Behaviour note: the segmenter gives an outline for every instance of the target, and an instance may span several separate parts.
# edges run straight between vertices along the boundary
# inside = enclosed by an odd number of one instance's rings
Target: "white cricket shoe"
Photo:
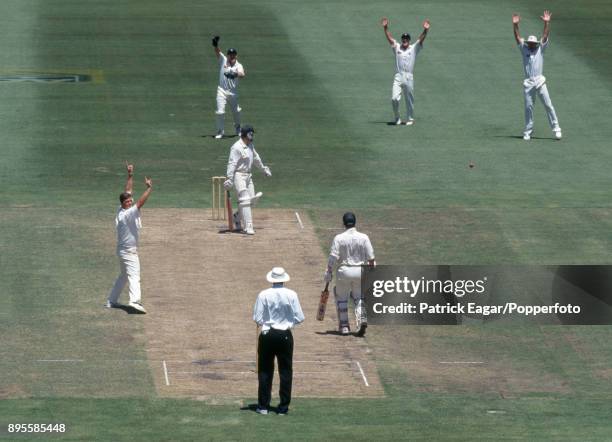
[[[247,224],[245,232],[248,235],[254,235],[255,233],[253,226],[250,222],[249,224]]]
[[[406,121],[405,125],[408,126],[410,126],[414,124],[414,120],[412,119],[408,119],[410,120]]]
[[[215,139],[222,139],[224,134],[223,132],[218,132],[216,136],[215,134]]]
[[[556,128],[558,129],[553,130],[555,137],[557,140],[561,140],[562,138],[562,132],[560,128]]]
[[[146,309],[142,306],[142,304],[138,302],[130,302],[128,305],[128,306],[141,313],[146,313]]]
[[[349,335],[350,331],[349,327],[341,327],[340,329],[340,333],[343,335]]]
[[[530,134],[526,133],[524,133],[523,138],[523,140],[528,141],[532,138],[531,137]]]
[[[105,304],[105,307],[108,308],[118,308],[122,305],[121,304],[113,302],[112,302],[109,300],[107,300]]]
[[[399,118],[395,121],[395,125],[402,125],[402,122],[400,118]]]

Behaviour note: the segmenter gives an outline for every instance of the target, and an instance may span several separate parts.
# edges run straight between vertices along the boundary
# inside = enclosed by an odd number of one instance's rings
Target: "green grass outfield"
[[[343,211],[351,208],[372,238],[380,263],[486,264],[491,263],[612,264],[612,186],[610,138],[612,3],[599,1],[426,1],[415,4],[401,2],[264,0],[227,2],[139,0],[3,0],[0,4],[0,76],[20,72],[95,73],[97,81],[83,84],[0,83],[0,399],[0,439],[13,440],[5,431],[8,423],[65,422],[70,430],[61,440],[82,440],[305,439],[449,439],[606,440],[611,436],[610,327],[506,329],[502,327],[422,328],[384,329],[370,337],[388,398],[368,401],[296,399],[287,421],[238,410],[237,404],[158,399],[146,364],[107,366],[102,361],[146,359],[141,322],[129,316],[121,324],[102,314],[100,307],[116,273],[112,218],[124,180],[123,160],[135,162],[137,176],[152,175],[156,187],[147,207],[207,207],[210,199],[210,177],[224,172],[230,140],[213,141],[215,92],[218,70],[209,37],[220,33],[222,49],[235,45],[248,74],[240,87],[244,120],[256,126],[256,147],[275,175],[270,180],[256,174],[256,186],[266,194],[261,205],[306,211],[316,223],[324,248]],[[522,371],[536,379],[554,378],[558,384],[503,398],[492,390],[448,384],[443,392],[418,384],[392,358],[410,357],[409,346],[388,347],[415,335],[433,347],[507,361],[509,373]],[[512,36],[511,13],[522,13],[521,34],[541,33],[540,13],[547,8],[554,14],[544,70],[564,134],[562,142],[553,142],[541,103],[536,104],[536,139],[523,143],[522,64]],[[431,18],[432,28],[415,66],[416,124],[412,127],[389,127],[393,58],[378,21],[389,15],[394,36],[408,30],[416,38],[423,18]],[[32,361],[53,357],[100,360],[94,371],[43,370]]]

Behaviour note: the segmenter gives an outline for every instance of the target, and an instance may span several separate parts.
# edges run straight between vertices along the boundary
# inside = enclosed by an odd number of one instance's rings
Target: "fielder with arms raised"
[[[364,336],[367,326],[366,310],[363,302],[361,288],[361,280],[362,266],[367,264],[372,267],[376,265],[374,253],[369,237],[365,234],[358,232],[355,227],[356,223],[356,217],[352,212],[348,212],[343,215],[343,221],[346,231],[335,236],[331,248],[324,280],[329,283],[332,279],[334,266],[338,266],[336,273],[336,284],[334,292],[336,302],[340,333],[347,336],[350,331],[348,316],[348,301],[349,295],[353,300],[355,309],[357,336]]]
[[[402,125],[399,110],[399,105],[403,91],[405,95],[407,114],[406,125],[412,125],[414,122],[414,85],[413,74],[416,57],[422,48],[424,40],[430,27],[429,19],[423,22],[423,31],[414,44],[410,45],[410,34],[406,33],[401,35],[401,45],[393,38],[388,28],[389,22],[388,18],[383,18],[381,21],[386,38],[391,45],[395,56],[396,64],[396,72],[394,78],[392,90],[392,106],[396,125]]]
[[[217,91],[216,104],[216,125],[217,132],[215,138],[220,140],[224,134],[224,119],[226,104],[228,101],[232,110],[234,120],[236,135],[239,135],[241,123],[240,122],[240,115],[241,109],[238,103],[238,94],[237,90],[239,79],[245,77],[245,72],[242,64],[237,61],[237,51],[233,48],[228,49],[226,57],[218,47],[220,36],[216,36],[211,40],[219,63],[219,83]]]
[[[240,133],[241,139],[232,145],[229,156],[226,174],[227,179],[224,183],[224,189],[229,190],[234,186],[238,196],[238,211],[241,225],[245,233],[249,235],[254,235],[254,231],[251,208],[263,194],[260,192],[255,194],[251,171],[253,165],[262,170],[266,176],[270,177],[272,175],[269,167],[265,166],[253,145],[254,131],[253,127],[247,125],[242,127]]]
[[[543,75],[543,58],[544,52],[548,45],[551,15],[549,11],[545,11],[541,17],[544,22],[544,27],[542,39],[538,40],[536,36],[532,35],[528,37],[526,41],[519,35],[519,27],[520,17],[517,13],[512,16],[514,35],[522,55],[525,78],[523,82],[524,88],[525,114],[525,127],[523,135],[523,140],[530,140],[533,130],[533,111],[536,94],[539,96],[546,110],[549,123],[556,139],[562,139],[562,132],[558,122],[557,116],[548,93],[546,83],[546,79]]]
[[[140,273],[140,264],[138,254],[139,229],[141,228],[140,211],[152,191],[152,179],[145,177],[146,189],[134,206],[132,194],[134,165],[127,164],[127,170],[128,176],[124,191],[119,198],[121,204],[118,210],[115,221],[117,232],[117,254],[119,258],[121,272],[114,285],[108,297],[106,307],[111,308],[119,307],[118,299],[127,282],[129,291],[129,306],[141,313],[147,313],[141,302]]]

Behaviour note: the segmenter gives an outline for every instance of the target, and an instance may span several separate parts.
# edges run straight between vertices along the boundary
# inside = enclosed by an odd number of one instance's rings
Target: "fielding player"
[[[430,27],[430,22],[426,19],[423,23],[423,31],[414,44],[410,45],[410,36],[407,32],[401,35],[401,45],[394,39],[388,29],[389,19],[383,18],[381,22],[387,39],[391,45],[395,56],[396,64],[396,72],[394,78],[392,90],[392,106],[396,125],[401,125],[402,121],[400,117],[399,106],[403,92],[405,97],[407,112],[407,118],[405,124],[411,126],[414,122],[414,85],[413,74],[416,57],[422,48],[423,42]]]
[[[117,232],[117,254],[119,258],[121,272],[114,285],[108,297],[106,307],[111,308],[119,307],[118,299],[127,282],[129,290],[129,306],[141,313],[147,313],[141,302],[140,275],[140,266],[138,252],[139,229],[141,229],[140,210],[147,200],[152,190],[152,180],[145,176],[145,184],[147,188],[134,206],[132,194],[134,166],[128,163],[127,168],[128,176],[124,191],[119,197],[121,205],[118,210],[115,221]]]
[[[361,289],[361,278],[362,266],[367,263],[371,267],[376,266],[374,252],[369,237],[365,234],[358,232],[355,227],[356,219],[354,213],[348,212],[343,215],[343,221],[346,231],[335,236],[330,251],[327,270],[324,278],[325,282],[331,282],[334,268],[338,264],[336,275],[336,285],[334,289],[339,325],[339,331],[344,335],[348,335],[350,331],[348,316],[348,301],[349,295],[353,300],[355,309],[357,336],[364,336],[367,326],[366,308],[363,304]]]
[[[523,140],[530,140],[533,130],[533,111],[536,94],[539,96],[546,110],[549,123],[556,139],[562,139],[562,132],[558,122],[557,116],[548,93],[546,83],[546,79],[543,75],[544,52],[548,44],[548,39],[550,27],[551,13],[545,10],[541,18],[544,22],[544,28],[542,39],[538,40],[536,36],[532,35],[528,37],[526,41],[519,35],[519,28],[520,16],[515,13],[512,17],[514,35],[522,55],[525,77],[523,82],[524,88],[525,114],[525,127],[523,135]]]
[[[254,235],[255,231],[253,225],[251,209],[262,195],[262,192],[255,194],[251,171],[253,164],[262,170],[266,176],[270,177],[272,175],[269,167],[265,166],[253,145],[254,133],[254,128],[248,125],[241,128],[239,140],[231,146],[226,175],[227,179],[224,183],[224,189],[229,190],[234,186],[238,196],[238,211],[240,219],[240,224],[243,228],[245,233],[249,235]]]
[[[220,36],[216,36],[211,40],[219,63],[220,70],[219,73],[219,83],[217,91],[216,104],[216,125],[217,133],[215,139],[221,139],[224,134],[224,119],[226,104],[229,101],[234,120],[236,135],[240,134],[240,115],[241,109],[238,103],[238,91],[237,93],[238,80],[245,77],[245,72],[242,64],[237,61],[237,51],[233,48],[228,49],[227,53],[227,57],[222,53],[218,46]]]
[[[275,267],[268,273],[266,279],[274,286],[259,293],[254,308],[253,319],[261,329],[258,339],[258,401],[257,412],[261,414],[268,414],[268,410],[271,400],[271,393],[274,370],[274,359],[277,359],[280,382],[279,394],[280,402],[277,410],[278,414],[287,414],[291,399],[292,381],[293,338],[291,330],[294,326],[304,321],[304,315],[296,292],[284,287],[284,283],[289,281],[290,277],[282,267]]]

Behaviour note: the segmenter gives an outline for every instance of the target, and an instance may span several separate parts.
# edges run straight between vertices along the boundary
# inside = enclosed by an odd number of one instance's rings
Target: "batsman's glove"
[[[263,171],[264,173],[267,177],[271,177],[272,175],[270,168],[266,166],[267,167],[264,167]]]
[[[223,185],[225,190],[231,190],[233,186],[233,181],[230,179],[228,179],[224,181]]]
[[[324,275],[324,282],[326,282],[327,283],[332,281],[332,273],[328,271],[326,271]]]
[[[214,48],[218,47],[218,43],[220,39],[220,37],[218,36],[214,36],[212,39],[212,44]]]

